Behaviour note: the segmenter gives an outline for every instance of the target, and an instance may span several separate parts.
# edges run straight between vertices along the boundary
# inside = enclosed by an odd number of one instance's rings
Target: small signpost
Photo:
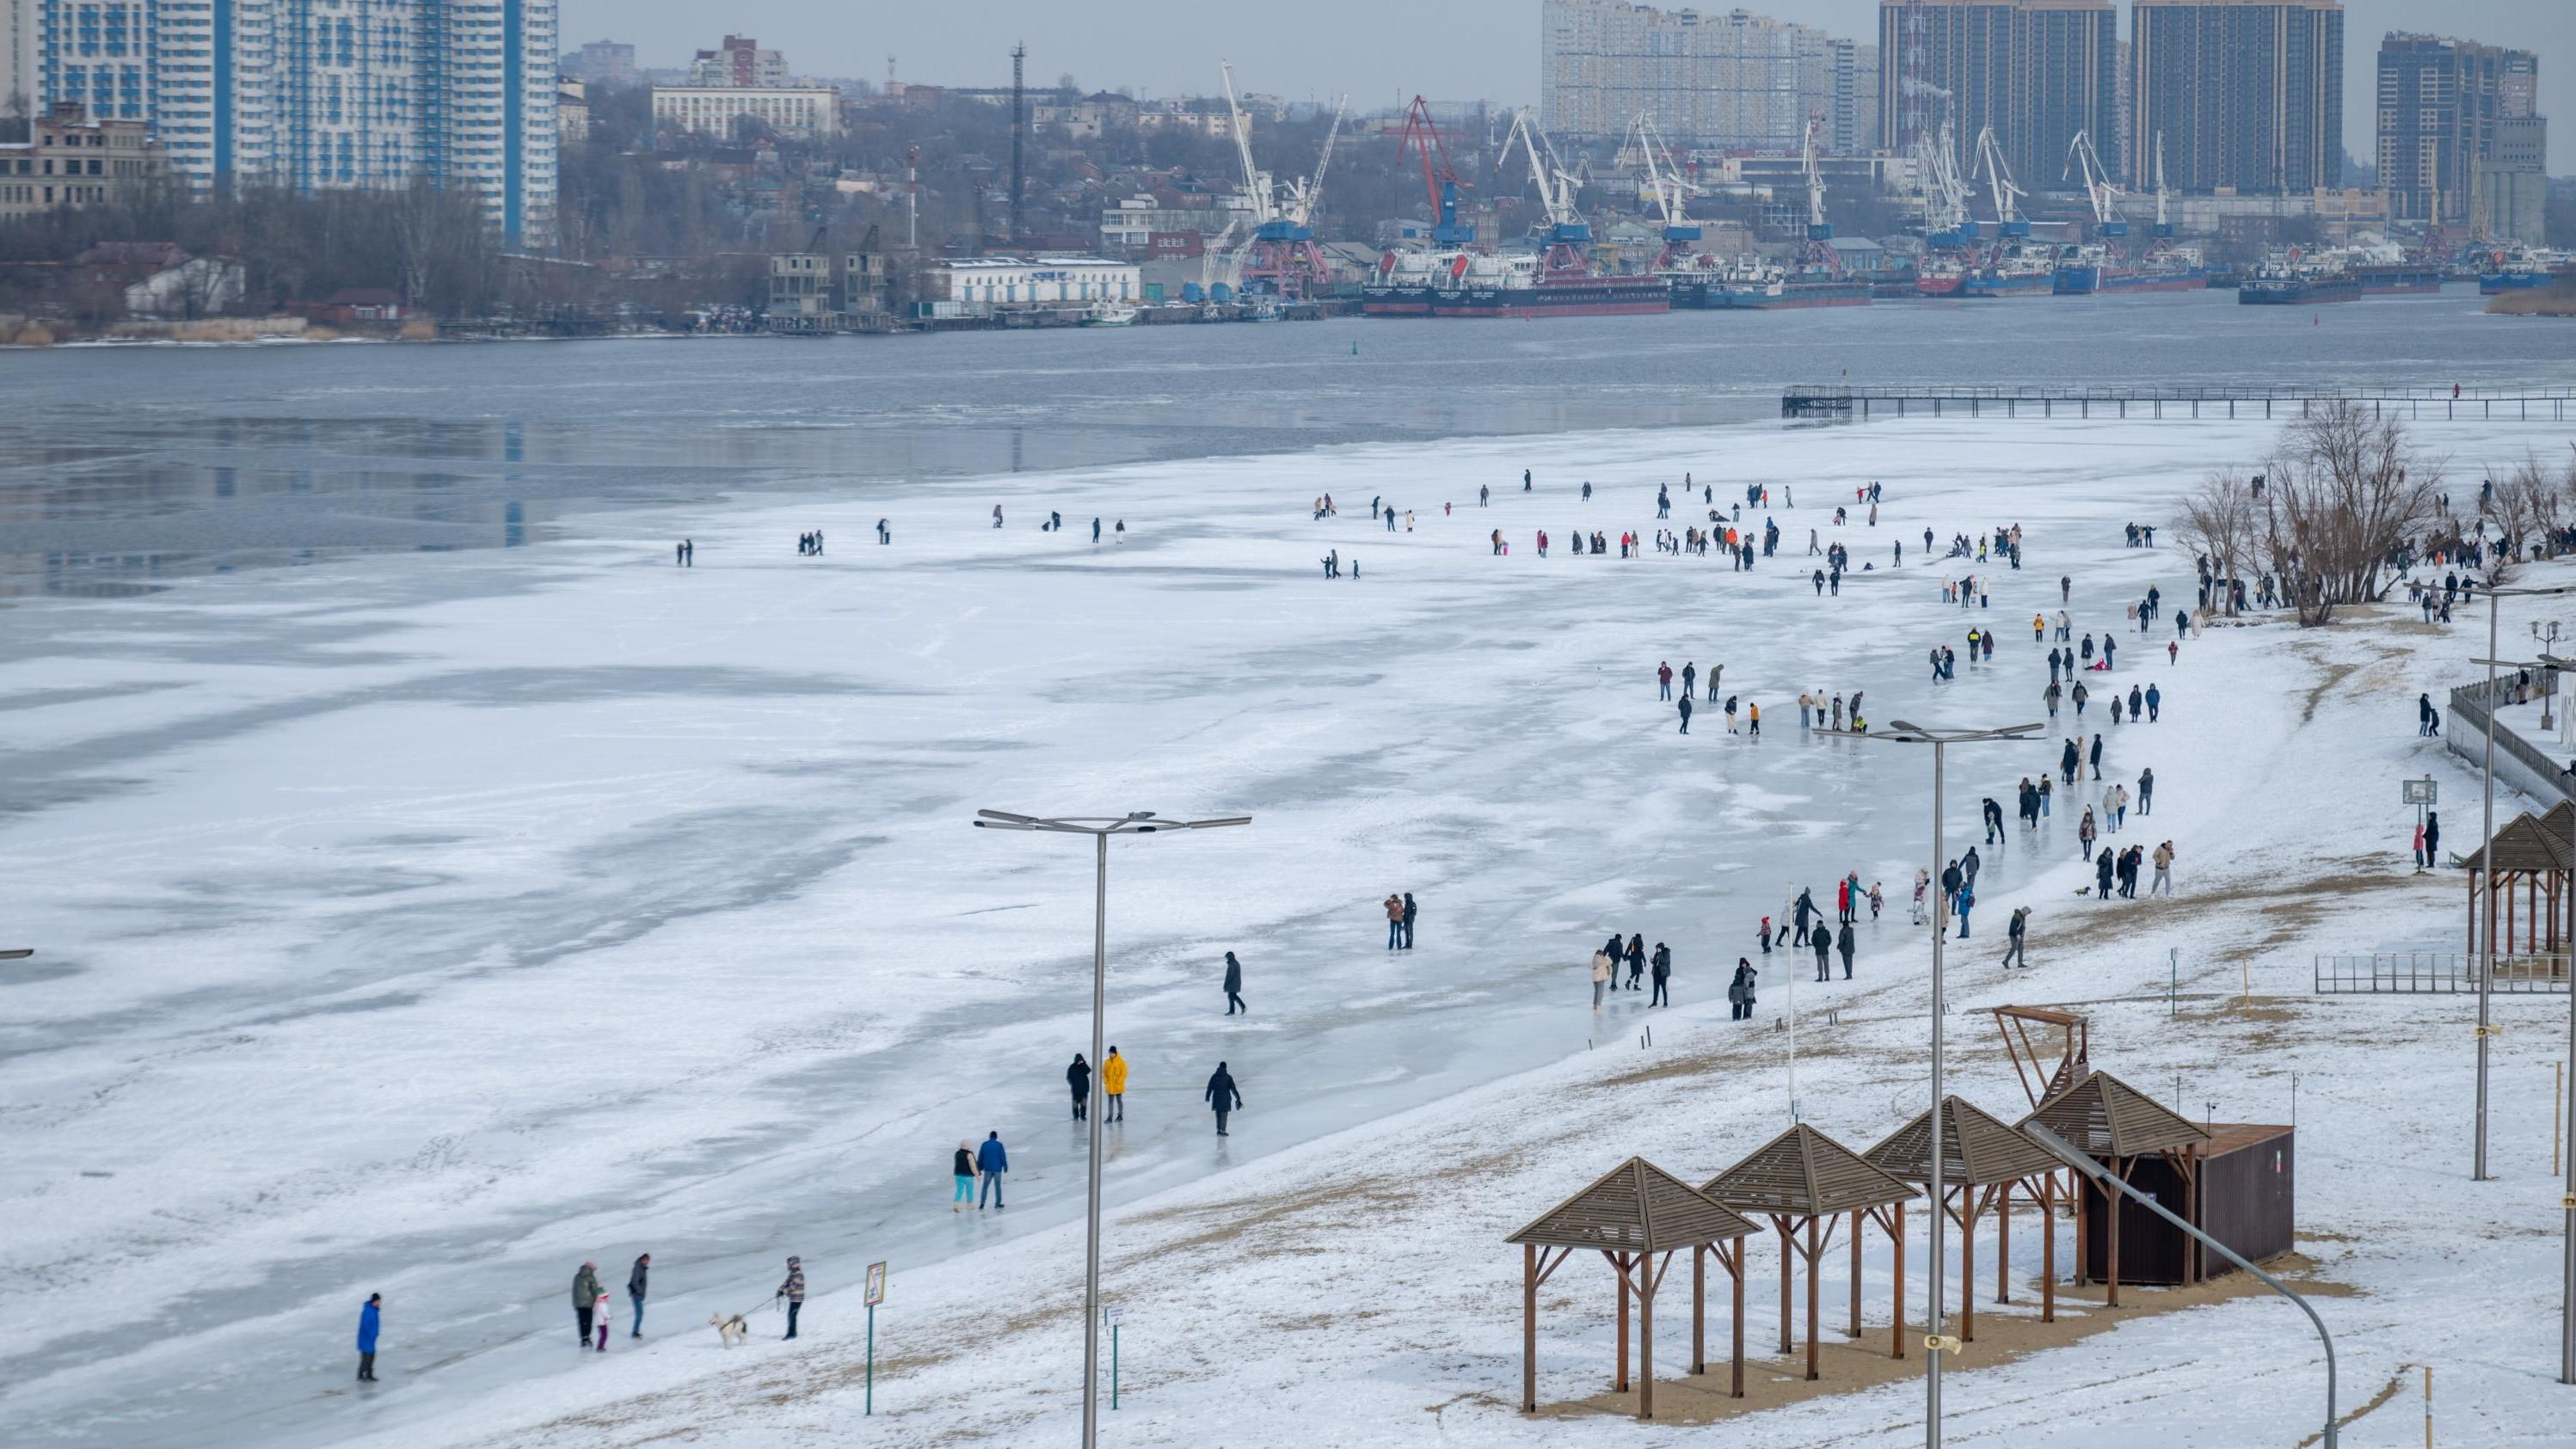
[[[2438,790],[2436,781],[2429,775],[2420,779],[2401,781],[2401,802],[2417,807],[2419,834],[2424,826],[2428,809],[2437,803]],[[2427,867],[2439,863],[2419,859],[2415,873],[2424,873]]]
[[[866,1381],[864,1415],[873,1416],[873,1351],[875,1310],[885,1297],[887,1264],[884,1260],[870,1265],[866,1272],[865,1301],[867,1317]]]
[[[1110,1331],[1112,1354],[1112,1394],[1110,1407],[1114,1411],[1119,1407],[1119,1327],[1123,1319],[1123,1306],[1111,1305],[1103,1308],[1103,1320]]]

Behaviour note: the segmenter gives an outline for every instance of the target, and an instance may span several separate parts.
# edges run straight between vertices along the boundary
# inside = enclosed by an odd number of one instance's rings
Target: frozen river
[[[1755,424],[1348,444],[1298,456],[1194,457],[988,478],[961,472],[796,493],[777,480],[727,504],[632,498],[505,551],[339,555],[121,598],[28,598],[0,613],[0,866],[12,883],[6,932],[43,952],[3,990],[0,1411],[29,1443],[310,1445],[403,1425],[495,1386],[579,1370],[560,1343],[572,1267],[655,1253],[657,1335],[764,1302],[791,1251],[824,1288],[962,1252],[1079,1212],[1080,1155],[1060,1073],[1087,1036],[1090,863],[1080,842],[970,831],[973,809],[1253,814],[1251,830],[1123,843],[1112,854],[1113,1039],[1135,1064],[1129,1123],[1111,1135],[1111,1194],[1122,1201],[1637,1030],[1634,1008],[1585,1010],[1581,957],[1612,927],[1673,944],[1681,994],[1704,1001],[1792,891],[1854,868],[1900,902],[1927,794],[1894,752],[1797,739],[1795,694],[1866,688],[1872,718],[2039,719],[2028,672],[1968,668],[1935,704],[1920,659],[1931,640],[2030,620],[1943,606],[1920,536],[2025,523],[2034,575],[2075,574],[2078,627],[2104,629],[2152,582],[2188,597],[2188,557],[2118,547],[2121,521],[2151,519],[2205,467],[2256,458],[2269,436],[2253,424],[1905,425],[1808,432]],[[1689,471],[1737,497],[1748,480],[1797,491],[1779,557],[1746,576],[1713,559],[1535,558],[1532,531],[1655,529],[1653,491]],[[1713,709],[1681,740],[1651,679],[1657,661],[1725,664],[1725,691],[1763,704],[1768,739],[1729,738]],[[950,1150],[995,1128],[1013,1148],[1009,1216],[943,1213]],[[401,1355],[380,1393],[351,1397],[346,1352],[357,1303],[382,1290]],[[1881,566],[1819,599],[1806,580],[1809,527]],[[1196,1092],[1223,1057],[1249,1100],[1232,1139],[1214,1140]],[[1390,956],[1375,902],[1408,889],[1422,902],[1419,949]],[[1830,504],[1873,477],[1890,485],[1883,525],[1831,526]],[[2039,762],[2034,756],[1953,785],[1958,820]],[[2466,467],[2543,439],[2509,432],[2444,437]],[[1216,981],[1222,950],[1242,955],[1252,1016],[1225,1018]],[[1418,517],[1393,537],[1366,517],[1374,494]],[[1092,516],[1128,522],[1125,544],[1089,542]],[[1321,579],[1325,549],[1361,564],[1359,580]],[[799,559],[793,535],[818,526],[831,552]]]

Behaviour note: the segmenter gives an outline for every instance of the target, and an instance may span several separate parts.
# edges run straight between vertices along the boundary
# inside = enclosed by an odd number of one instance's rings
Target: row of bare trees
[[[2204,607],[2232,615],[2238,611],[2237,582],[2263,576],[2304,627],[2330,624],[2341,607],[2384,600],[2410,563],[2430,552],[2481,551],[2487,580],[2501,583],[2518,557],[2565,552],[2576,539],[2576,464],[2555,464],[2531,455],[2503,479],[2482,480],[2475,513],[2464,516],[2448,509],[2443,461],[2422,455],[2399,418],[2377,416],[2364,404],[2340,400],[2318,403],[2286,427],[2259,473],[2214,472],[2182,502],[2182,539],[2204,559],[2213,587]]]

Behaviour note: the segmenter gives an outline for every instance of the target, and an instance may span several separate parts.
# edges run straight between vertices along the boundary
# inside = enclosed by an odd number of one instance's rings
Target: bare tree
[[[2182,500],[2182,540],[2200,556],[2206,583],[2200,602],[2203,612],[2215,607],[2228,616],[2236,615],[2236,583],[2261,559],[2262,513],[2248,480],[2233,471],[2221,470],[2207,474],[2197,489]]]
[[[2304,628],[2330,623],[2339,605],[2382,600],[2396,577],[2396,564],[2406,546],[2435,515],[2440,468],[2414,452],[2401,421],[2344,399],[2315,404],[2286,428],[2265,473],[2260,496],[2262,556]]]
[[[2504,582],[2510,565],[2537,552],[2553,556],[2563,551],[2562,541],[2572,518],[2576,518],[2576,466],[2554,473],[2534,455],[2528,455],[2512,472],[2496,482],[2483,510],[2501,531],[2487,571],[2489,582]]]

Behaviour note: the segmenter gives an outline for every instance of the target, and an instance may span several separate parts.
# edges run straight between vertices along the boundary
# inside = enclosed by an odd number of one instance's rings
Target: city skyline
[[[1049,85],[1065,73],[1092,89],[1131,88],[1154,95],[1211,93],[1219,59],[1235,61],[1239,85],[1299,100],[1344,91],[1363,108],[1400,105],[1412,95],[1534,104],[1539,100],[1540,0],[1407,0],[1394,6],[1350,0],[1309,0],[1292,27],[1253,7],[1210,7],[1173,0],[1111,0],[1069,27],[1062,5],[1000,0],[979,9],[977,26],[959,28],[934,12],[894,6],[832,7],[805,0],[740,0],[718,12],[685,0],[562,0],[565,48],[605,37],[637,44],[639,66],[678,68],[728,33],[756,36],[801,74],[883,80],[889,53],[902,79],[957,85],[1007,84],[1012,40],[1029,44],[1031,82]],[[2576,6],[2553,0],[2457,0],[2435,7],[2416,0],[2343,0],[2347,41],[2342,99],[2345,143],[2357,160],[2371,162],[2375,130],[2375,52],[2388,30],[2424,32],[2537,51],[2541,56],[2540,107],[2545,114],[2576,117]],[[1694,7],[1713,14],[1738,8],[1866,42],[1876,35],[1878,0],[1723,0]],[[2574,170],[2563,151],[2552,150],[2552,170]],[[2122,39],[2128,38],[2129,3],[2120,0]]]

